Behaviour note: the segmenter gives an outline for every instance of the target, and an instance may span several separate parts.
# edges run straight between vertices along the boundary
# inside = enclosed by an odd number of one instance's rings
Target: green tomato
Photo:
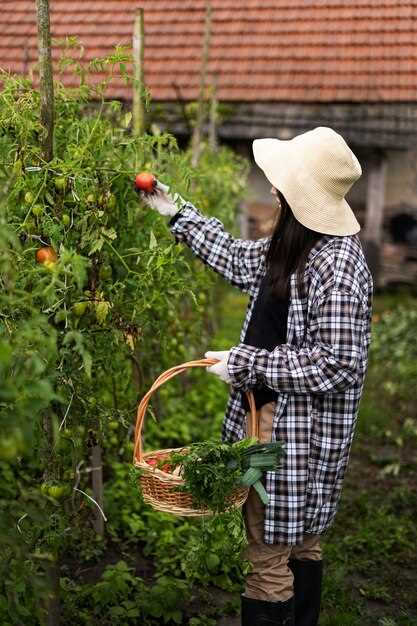
[[[111,279],[112,275],[112,268],[110,265],[106,264],[100,267],[99,273],[99,277],[102,281],[103,280]]]
[[[119,423],[117,421],[113,420],[111,420],[108,424],[108,426],[109,430],[113,431],[117,431],[119,427]]]
[[[59,500],[60,499],[66,495],[67,491],[66,486],[64,485],[50,485],[48,489],[48,495],[55,499]]]
[[[22,229],[27,233],[34,233],[36,230],[36,225],[34,220],[29,218],[29,220],[28,218],[23,226],[22,224]]]
[[[15,459],[18,455],[18,448],[19,448],[17,439],[13,435],[4,437],[0,441],[0,460],[11,461]]]
[[[32,213],[37,217],[41,216],[43,214],[44,210],[42,206],[40,205],[35,205],[32,209]]]
[[[23,165],[21,160],[19,159],[17,160],[16,160],[13,166],[13,174],[18,177],[19,176],[21,176],[23,171]]]
[[[43,482],[40,487],[41,493],[45,494],[43,495],[48,495],[50,485],[48,483],[44,482]]]
[[[217,569],[220,563],[220,559],[218,555],[214,553],[208,553],[205,557],[206,566],[209,571],[213,571]]]
[[[71,219],[69,215],[65,213],[64,213],[61,218],[61,221],[64,226],[67,227],[70,225],[71,221]]]
[[[66,186],[66,178],[64,177],[56,177],[54,180],[54,185],[57,190],[61,191],[65,190]]]
[[[88,302],[84,301],[79,302],[75,303],[72,306],[72,310],[76,317],[81,317],[86,311],[88,306]]]
[[[28,204],[28,205],[33,203],[34,197],[32,193],[30,192],[26,192],[24,198],[26,204]]]
[[[86,200],[88,204],[94,204],[96,200],[95,194],[91,193],[87,196]]]

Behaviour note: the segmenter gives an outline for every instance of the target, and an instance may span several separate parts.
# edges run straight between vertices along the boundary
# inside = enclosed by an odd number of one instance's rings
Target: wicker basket
[[[173,451],[186,451],[188,448],[180,448],[160,450],[143,453],[142,444],[142,432],[145,414],[151,396],[161,385],[175,376],[193,367],[205,367],[216,363],[218,359],[203,359],[190,361],[168,369],[157,378],[149,390],[143,397],[138,407],[135,431],[135,439],[133,465],[142,470],[139,479],[140,487],[145,501],[155,509],[178,516],[199,517],[213,514],[208,508],[194,508],[191,494],[183,492],[176,491],[176,487],[185,483],[180,476],[165,472],[148,464],[145,460],[152,458],[159,460],[167,457]],[[250,407],[250,435],[258,437],[258,430],[259,426],[253,393],[249,391],[246,393]],[[236,489],[230,497],[230,508],[239,507],[245,502],[249,489],[241,487]]]

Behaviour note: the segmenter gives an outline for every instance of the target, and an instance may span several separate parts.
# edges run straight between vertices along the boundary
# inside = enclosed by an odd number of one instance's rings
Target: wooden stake
[[[93,496],[98,505],[103,509],[103,483],[102,460],[102,451],[100,443],[95,442],[92,448],[90,458],[91,465],[92,485]],[[94,507],[94,517],[93,526],[96,533],[102,536],[104,535],[104,520],[100,510],[96,507]]]
[[[42,146],[43,156],[46,161],[51,161],[53,154],[54,107],[53,68],[52,69],[51,49],[50,21],[49,6],[49,0],[37,0],[36,4],[37,8],[38,39],[39,59],[39,87],[41,103],[41,123],[44,129],[44,136],[42,140]]]
[[[365,223],[363,235],[363,240],[364,250],[368,265],[374,280],[374,284],[378,286],[381,266],[381,250],[383,218],[384,213],[385,195],[386,159],[384,152],[376,152],[372,157],[369,166]]]
[[[135,18],[133,36],[133,61],[135,84],[133,94],[133,130],[134,134],[139,135],[144,132],[145,122],[145,109],[143,101],[144,83],[144,9],[138,9]]]
[[[52,160],[53,154],[54,106],[53,71],[52,67],[49,0],[36,0],[37,16],[39,63],[39,87],[41,108],[40,113],[40,119],[44,132],[42,139],[42,152],[44,160],[48,162]],[[46,575],[49,586],[48,595],[43,600],[46,626],[59,626],[60,620],[59,585],[59,563],[55,560],[47,564]],[[48,411],[43,418],[43,428],[45,432],[45,441],[50,457],[45,466],[44,479],[47,480],[54,475],[53,452],[53,417]]]
[[[101,434],[100,421],[97,415],[92,418],[91,427],[88,433],[88,447],[90,451],[91,477],[91,482],[93,499],[103,511],[103,479]],[[104,521],[102,513],[96,505],[93,511],[94,518],[93,523],[93,528],[98,535],[104,536]],[[95,293],[98,277],[98,264],[94,262],[93,271],[90,276],[89,287],[91,292]],[[93,380],[94,388],[98,388],[95,382],[95,373],[93,373]]]
[[[43,615],[42,626],[59,626],[60,620],[60,598],[59,575],[59,553],[54,551],[52,560],[45,564],[45,571],[48,588],[47,593],[40,596],[40,601],[41,611]],[[52,481],[56,478],[57,472],[55,452],[54,423],[53,424],[54,416],[51,410],[47,410],[43,416],[42,420],[43,438],[43,444],[42,457],[44,466],[43,479],[45,483]]]
[[[192,139],[192,165],[196,166],[198,162],[201,150],[203,126],[205,117],[205,90],[206,80],[211,34],[212,13],[210,5],[207,5],[206,10],[205,25],[203,47],[201,68],[200,75],[200,88],[198,102],[197,117],[195,123]]]
[[[367,201],[364,234],[364,238],[369,241],[374,241],[378,246],[381,242],[383,217],[385,197],[385,185],[386,159],[384,154],[377,153],[373,157],[370,163],[368,176]]]
[[[216,151],[218,147],[217,127],[218,123],[218,112],[217,89],[217,83],[214,77],[211,87],[210,102],[209,129],[209,144],[212,150]]]

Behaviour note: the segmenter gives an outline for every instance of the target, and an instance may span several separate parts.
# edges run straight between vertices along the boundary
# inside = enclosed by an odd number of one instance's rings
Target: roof
[[[417,0],[211,0],[213,15],[209,75],[217,77],[218,97],[223,101],[256,102],[396,102],[417,101]],[[116,44],[130,45],[135,11],[141,5],[145,10],[145,79],[154,101],[177,100],[176,84],[183,99],[192,100],[197,98],[206,0],[51,0],[52,37],[77,36],[85,47],[85,59],[103,56]],[[0,67],[26,74],[37,59],[35,0],[3,0],[1,10],[0,49]],[[113,87],[113,97],[130,98],[129,89],[121,82]]]

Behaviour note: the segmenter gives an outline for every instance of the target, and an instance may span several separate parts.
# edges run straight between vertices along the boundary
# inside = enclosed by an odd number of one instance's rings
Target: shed
[[[331,126],[343,135],[360,160],[365,174],[347,197],[363,225],[362,235],[372,269],[376,272],[380,251],[382,255],[381,284],[416,280],[417,271],[417,0],[212,0],[211,38],[207,70],[208,83],[215,85],[217,98],[226,112],[218,129],[219,138],[249,157],[251,141],[257,137],[274,136],[284,139],[319,125]],[[198,97],[206,4],[206,0],[51,0],[52,33],[54,38],[77,36],[84,46],[86,60],[104,55],[116,44],[131,46],[134,17],[138,6],[145,9],[145,81],[153,98],[155,118],[178,135],[187,135],[188,129],[183,116],[184,103],[195,101]],[[7,0],[2,3],[2,21],[0,29],[0,66],[21,73],[31,73],[37,57],[36,42],[35,3],[29,0]],[[255,165],[250,176],[246,209],[252,228],[243,231],[244,236],[263,236],[272,227],[274,211],[268,185]],[[132,97],[129,89],[120,81],[113,84],[111,95],[127,101]],[[159,105],[163,104],[164,116],[159,115]]]

